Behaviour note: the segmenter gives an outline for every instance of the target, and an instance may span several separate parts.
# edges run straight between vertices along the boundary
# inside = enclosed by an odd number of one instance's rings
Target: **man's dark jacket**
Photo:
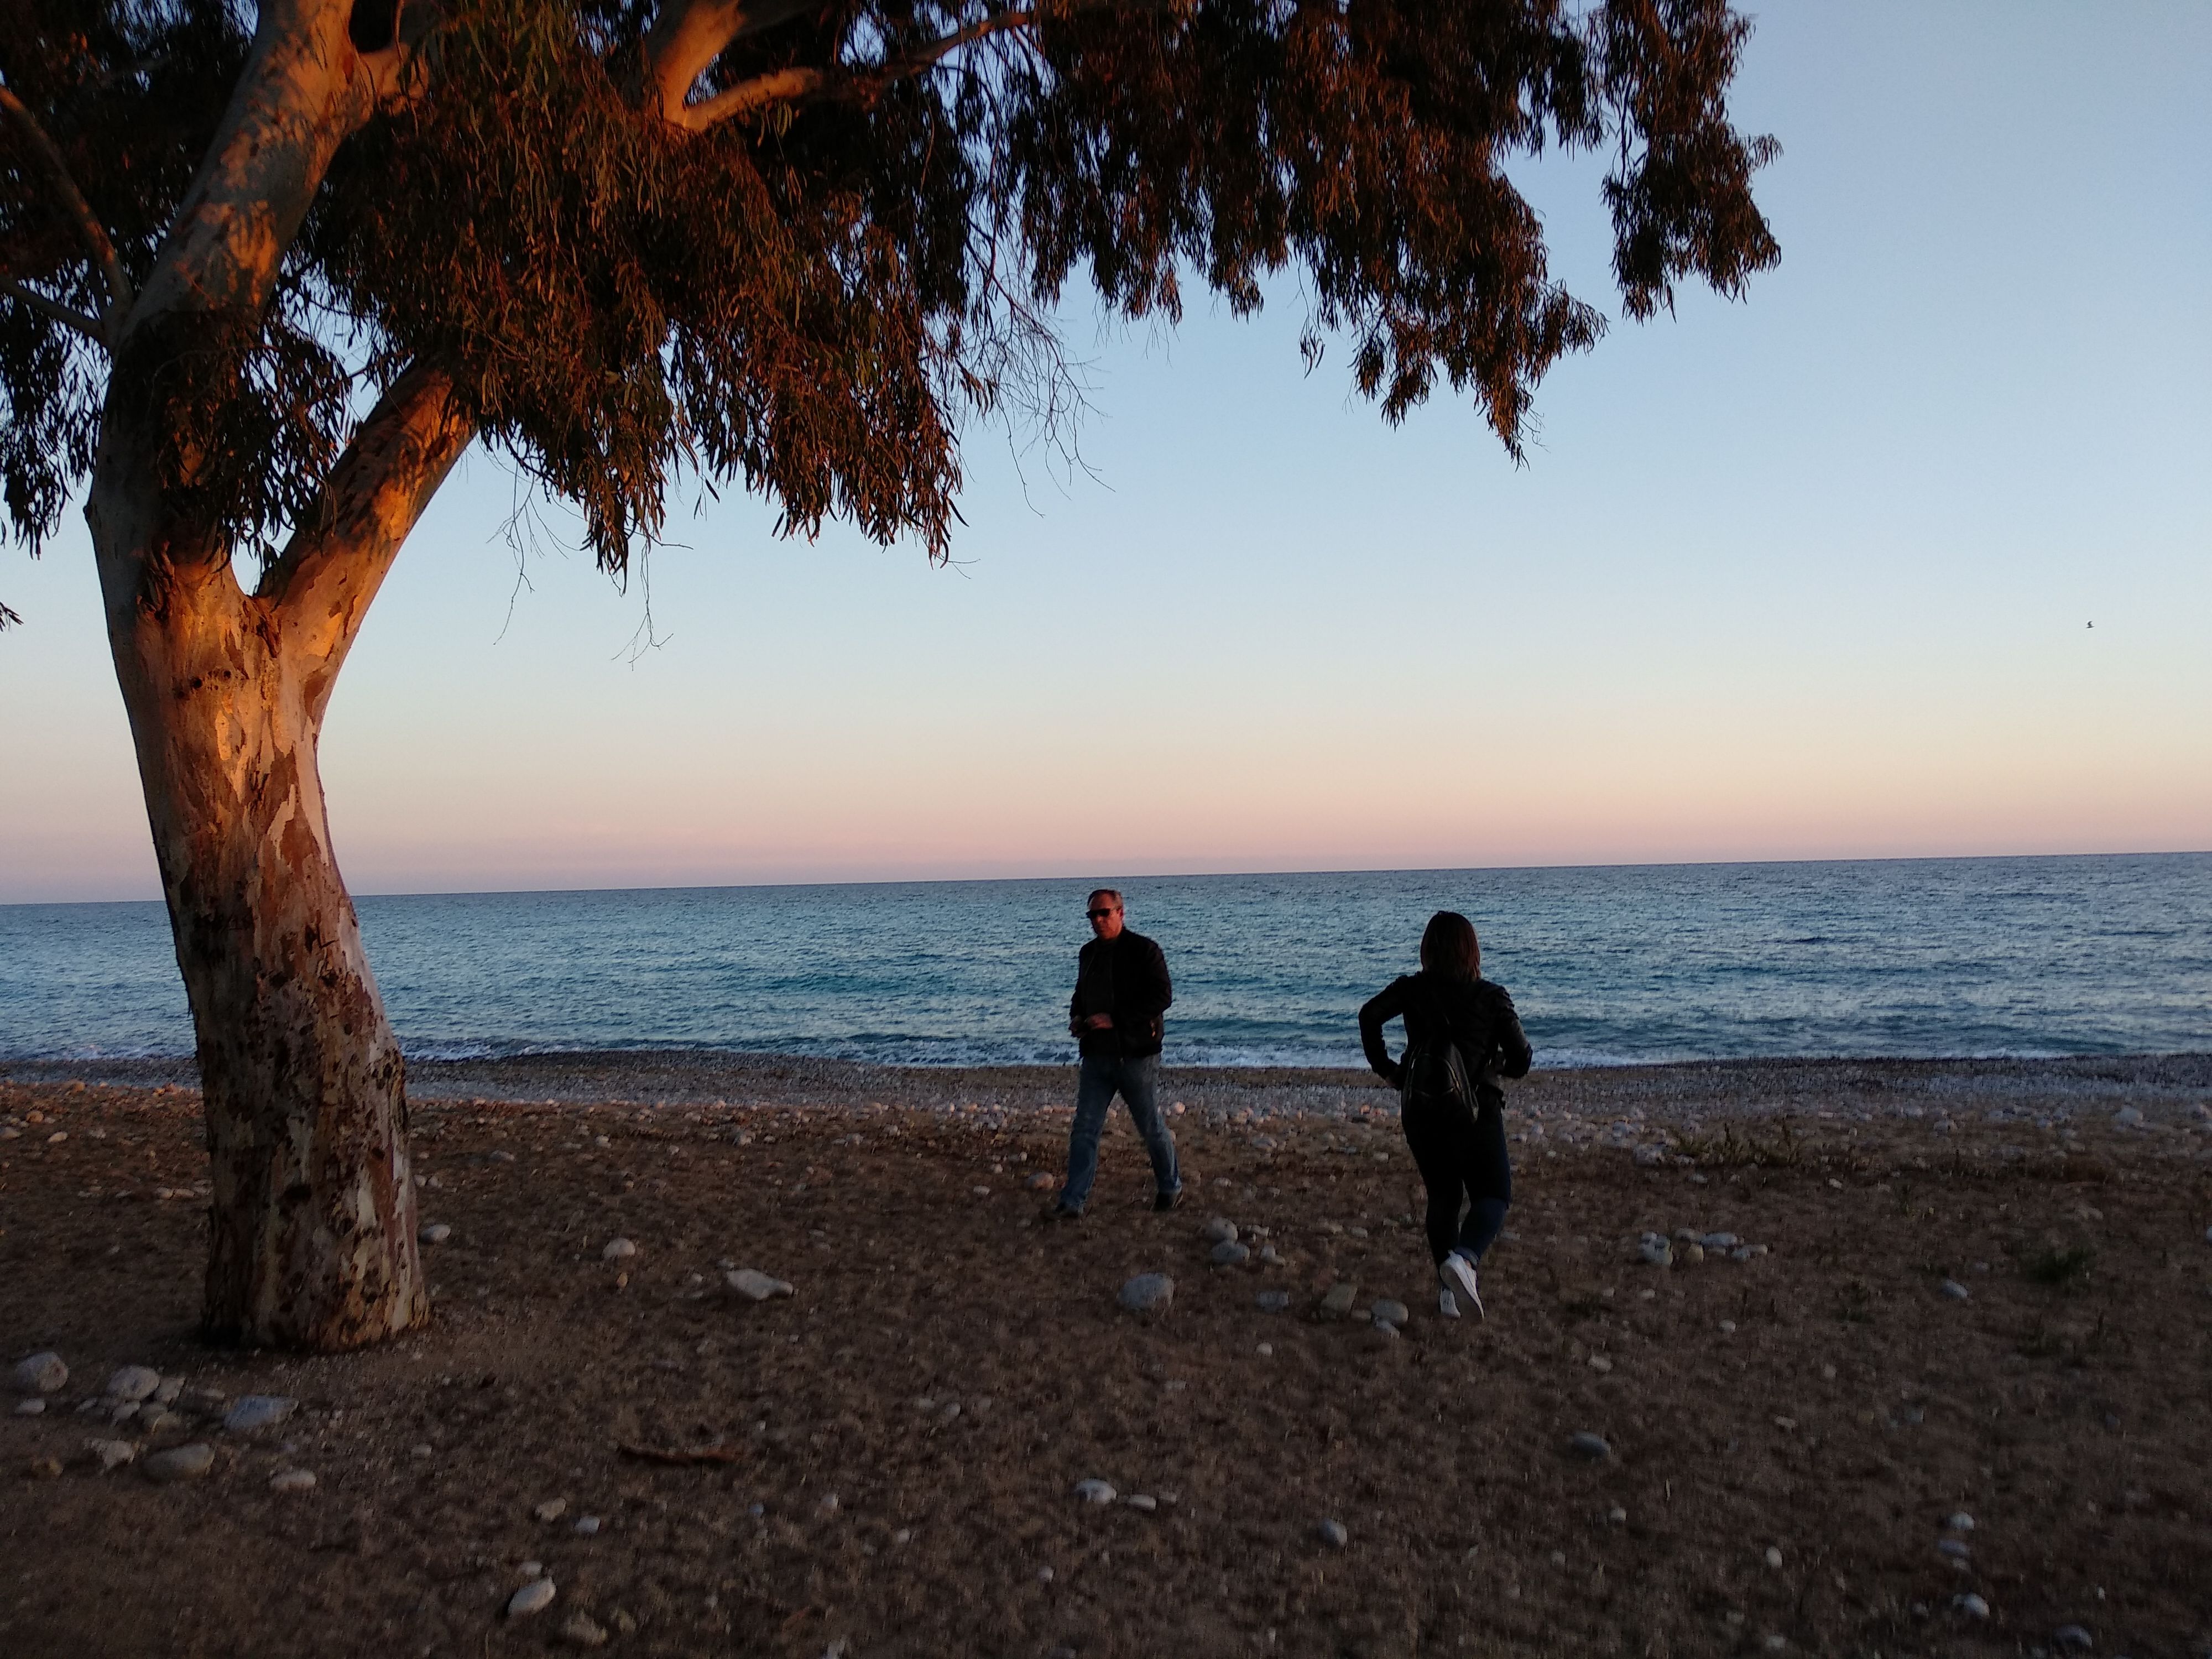
[[[1085,977],[1101,969],[1110,974],[1112,1030],[1105,1031],[1084,1031],[1079,1037],[1082,1054],[1138,1058],[1158,1054],[1162,1048],[1163,1015],[1172,1001],[1171,984],[1162,951],[1154,940],[1126,929],[1111,941],[1094,938],[1080,948],[1077,993],[1071,1000],[1071,1021],[1082,1015],[1081,988]]]

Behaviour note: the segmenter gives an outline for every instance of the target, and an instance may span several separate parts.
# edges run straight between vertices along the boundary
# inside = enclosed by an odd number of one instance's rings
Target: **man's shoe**
[[[1082,1208],[1055,1200],[1045,1212],[1045,1218],[1049,1221],[1064,1222],[1076,1222],[1081,1219],[1084,1212]]]
[[[1478,1318],[1483,1317],[1485,1312],[1480,1295],[1475,1266],[1469,1259],[1456,1250],[1448,1255],[1439,1267],[1440,1280],[1446,1290],[1455,1291],[1466,1301]]]
[[[1438,1312],[1443,1318],[1456,1320],[1462,1316],[1453,1291],[1450,1287],[1440,1285],[1438,1292]]]
[[[1155,1213],[1170,1212],[1179,1207],[1183,1199],[1183,1188],[1180,1186],[1171,1192],[1157,1193],[1152,1207]]]

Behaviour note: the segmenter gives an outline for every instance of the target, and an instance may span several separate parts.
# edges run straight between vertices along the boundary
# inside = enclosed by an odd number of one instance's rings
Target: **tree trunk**
[[[276,609],[239,586],[227,556],[149,548],[137,537],[159,513],[131,489],[127,469],[103,464],[89,504],[118,675],[134,736],[155,846],[197,1034],[214,1193],[204,1322],[210,1336],[251,1344],[331,1352],[372,1343],[425,1322],[430,1311],[417,1249],[403,1063],[360,940],[356,916],[332,856],[316,752],[332,662],[288,648]]]

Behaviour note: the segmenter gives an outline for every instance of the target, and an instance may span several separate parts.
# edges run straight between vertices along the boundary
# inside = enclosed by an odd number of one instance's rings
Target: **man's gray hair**
[[[1103,888],[1093,890],[1090,895],[1086,903],[1095,903],[1101,899],[1109,900],[1115,908],[1124,908],[1123,897],[1118,890]]]

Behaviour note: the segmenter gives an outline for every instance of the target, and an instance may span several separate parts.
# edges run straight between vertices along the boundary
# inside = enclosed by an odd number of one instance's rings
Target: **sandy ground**
[[[0,1362],[54,1348],[71,1371],[40,1416],[0,1414],[0,1655],[483,1655],[556,1650],[601,1632],[611,1653],[821,1655],[2057,1653],[2070,1625],[2106,1654],[2201,1656],[2212,1636],[2212,1056],[2039,1064],[1715,1066],[1540,1076],[1512,1096],[1518,1202],[1484,1274],[1486,1321],[1439,1319],[1389,1096],[1346,1073],[1171,1073],[1192,1200],[1155,1217],[1141,1151],[1118,1115],[1091,1218],[1048,1224],[1028,1178],[1060,1164],[1069,1073],[883,1072],[787,1062],[592,1058],[416,1069],[416,1140],[438,1318],[417,1339],[368,1355],[307,1360],[206,1348],[193,1334],[204,1232],[197,1110],[187,1073],[15,1066],[0,1084]],[[125,1364],[184,1382],[172,1425],[110,1424],[100,1389]],[[1644,1266],[1641,1235],[1729,1231],[1765,1254]],[[1338,1281],[1411,1307],[1402,1336],[1319,1313]],[[297,1399],[289,1421],[231,1434],[210,1415],[250,1393]],[[206,1478],[156,1484],[143,1458],[191,1442],[215,1448]],[[1164,1315],[1121,1312],[1116,1290],[1146,1271],[1176,1279]],[[763,1269],[796,1293],[755,1304],[724,1287],[730,1267]],[[1255,1260],[1212,1267],[1202,1225],[1235,1221]],[[544,1613],[504,1613],[538,1569],[556,1587]],[[91,1439],[125,1439],[142,1461],[100,1473]],[[1104,1506],[1073,1495],[1086,1478],[1118,1489]],[[271,1490],[287,1470],[312,1472],[311,1491]]]

